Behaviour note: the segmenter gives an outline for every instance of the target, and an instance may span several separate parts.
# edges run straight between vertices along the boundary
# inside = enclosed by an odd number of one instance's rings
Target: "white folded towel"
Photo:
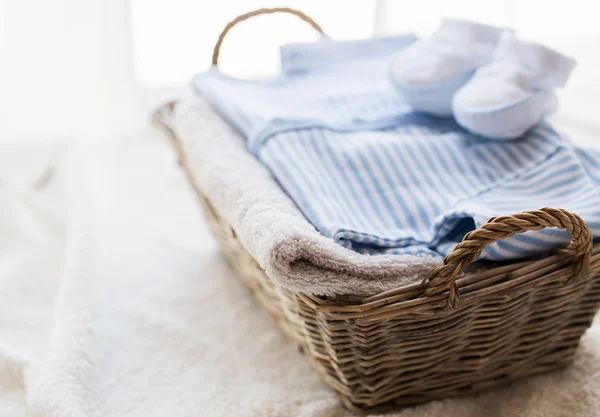
[[[227,124],[202,97],[189,97],[178,103],[172,113],[166,106],[156,113],[160,121],[174,131],[185,153],[195,180],[217,210],[233,228],[243,245],[273,280],[284,287],[298,292],[328,295],[341,294],[369,295],[421,281],[433,267],[440,265],[442,259],[409,255],[385,255],[369,256],[348,250],[322,235],[308,221],[280,187],[267,169],[246,150],[243,138]]]

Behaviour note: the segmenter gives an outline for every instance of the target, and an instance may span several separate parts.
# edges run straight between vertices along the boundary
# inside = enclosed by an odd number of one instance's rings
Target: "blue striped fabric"
[[[391,60],[397,51],[414,41],[412,36],[344,42],[325,40],[315,44],[292,45],[282,48],[282,77],[266,82],[242,81],[225,76],[215,68],[194,78],[193,84],[247,139],[249,148],[271,171],[282,187],[319,231],[349,249],[368,254],[388,253],[439,256],[448,254],[464,235],[493,217],[548,206],[568,209],[584,217],[596,237],[600,235],[600,154],[576,148],[548,125],[541,125],[519,140],[507,142],[489,141],[462,130],[452,119],[439,119],[412,112],[391,87],[388,75]],[[519,258],[564,245],[569,239],[565,231],[547,229],[520,235],[488,246],[482,255],[484,259],[499,260]]]

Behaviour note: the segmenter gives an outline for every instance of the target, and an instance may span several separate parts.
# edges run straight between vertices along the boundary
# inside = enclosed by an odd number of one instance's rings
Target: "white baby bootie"
[[[494,139],[513,139],[521,136],[556,109],[557,100],[553,90],[558,87],[563,87],[576,64],[574,60],[564,56],[542,45],[517,39],[513,34],[505,34],[500,41],[492,62],[488,65],[480,68],[469,82],[456,93],[453,102],[453,111],[457,122],[466,129],[474,133]]]
[[[392,82],[410,106],[416,110],[440,116],[450,116],[452,112],[452,100],[454,93],[469,80],[476,69],[491,62],[498,43],[505,29],[462,20],[444,19],[437,30],[428,38],[417,42],[405,49],[394,59],[391,69]]]

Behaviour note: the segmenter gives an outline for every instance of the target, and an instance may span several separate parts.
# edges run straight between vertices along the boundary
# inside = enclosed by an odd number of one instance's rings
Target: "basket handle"
[[[217,67],[221,45],[227,33],[236,25],[241,22],[256,16],[268,14],[281,13],[285,13],[294,15],[306,22],[317,31],[322,34],[324,33],[321,27],[312,19],[302,12],[291,8],[262,8],[240,15],[226,25],[219,37],[213,51],[212,64]]]
[[[537,210],[527,211],[510,216],[505,216],[492,218],[477,229],[468,233],[464,238],[444,260],[444,265],[434,268],[423,282],[427,287],[424,293],[425,297],[448,291],[448,308],[456,307],[460,302],[460,295],[455,281],[460,274],[463,267],[473,262],[481,253],[486,246],[498,240],[507,238],[517,234],[532,230],[539,230],[549,227],[554,227],[567,230],[572,236],[571,244],[558,252],[572,257],[575,263],[575,271],[573,276],[569,277],[568,283],[574,278],[578,280],[588,275],[589,270],[592,245],[592,235],[586,223],[577,215],[563,209],[544,208]]]

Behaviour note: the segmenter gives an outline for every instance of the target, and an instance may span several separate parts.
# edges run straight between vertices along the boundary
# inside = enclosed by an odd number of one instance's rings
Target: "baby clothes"
[[[477,68],[487,64],[492,60],[498,42],[505,29],[457,19],[444,19],[438,29],[428,38],[420,40],[404,50],[394,59],[391,69],[392,82],[406,101],[413,109],[440,116],[450,116],[452,112],[452,99],[457,90],[469,80]]]
[[[294,44],[281,47],[282,77],[266,81],[245,81],[225,76],[215,66],[206,73],[198,74],[192,82],[229,122],[239,129],[247,138],[249,148],[254,154],[266,139],[280,131],[297,129],[315,124],[350,131],[393,125],[397,116],[411,110],[401,99],[389,83],[389,68],[394,54],[417,40],[414,35],[407,35],[355,41],[336,42],[328,39],[312,44]]]
[[[547,125],[540,126],[519,140],[507,142],[487,141],[462,129],[451,119],[438,119],[414,112],[392,86],[387,71],[397,51],[413,42],[414,38],[396,37],[347,42],[322,41],[316,44],[283,47],[283,75],[275,80],[262,82],[237,80],[222,74],[215,68],[194,78],[193,86],[209,99],[222,115],[246,136],[249,148],[268,168],[305,215],[320,232],[348,248],[362,253],[377,254],[383,253],[440,256],[448,254],[466,233],[486,222],[488,218],[548,206],[565,208],[583,216],[596,235],[600,235],[600,198],[598,187],[568,141]],[[518,258],[563,245],[570,239],[564,231],[546,229],[521,235],[488,246],[482,257],[495,260]]]
[[[454,116],[459,124],[471,132],[495,139],[513,139],[519,137],[556,109],[556,97],[553,90],[558,87],[563,87],[576,64],[574,60],[566,57],[542,45],[519,40],[512,34],[507,33],[501,39],[491,63],[478,69],[473,78],[454,95],[453,106]]]

